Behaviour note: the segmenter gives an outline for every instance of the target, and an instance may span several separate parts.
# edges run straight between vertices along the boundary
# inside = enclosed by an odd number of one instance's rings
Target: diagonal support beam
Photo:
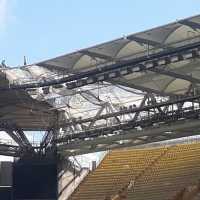
[[[151,92],[149,95],[149,96],[151,99],[153,103],[153,105],[156,105],[157,103],[157,101],[155,97]],[[161,113],[163,113],[163,110],[159,107],[156,109]]]
[[[200,29],[200,24],[192,21],[186,20],[182,20],[177,23],[179,23],[183,25],[189,26],[190,27],[195,30],[198,29]]]
[[[139,107],[140,108],[144,107],[146,101],[148,97],[148,94],[146,94],[143,98],[143,99],[140,104]],[[140,113],[140,111],[136,112],[134,116],[133,121],[136,121],[137,120]]]
[[[136,42],[149,45],[154,46],[160,46],[161,44],[161,43],[148,39],[142,38],[132,35],[130,36],[128,36],[127,39],[132,41],[136,41]]]
[[[10,129],[4,131],[16,142],[19,146],[23,147],[23,143],[19,137],[15,134],[13,130],[8,130]]]
[[[22,130],[20,129],[12,130],[14,129],[7,129],[5,130],[8,135],[21,147],[27,147],[32,148],[32,146],[30,142],[28,140],[26,136]]]
[[[138,90],[148,93],[152,93],[156,94],[160,96],[166,97],[170,96],[171,97],[177,97],[178,95],[172,93],[161,91],[147,87],[140,85],[135,84],[133,83],[127,82],[122,79],[119,79],[115,81],[114,80],[110,81],[112,83],[121,85],[126,87],[133,88],[137,90]]]
[[[92,120],[87,128],[88,129],[89,129],[94,125],[96,121],[96,117],[100,116],[104,109],[105,109],[106,105],[105,103],[98,111],[96,114],[96,115],[93,120]]]
[[[168,70],[161,68],[156,68],[152,69],[149,69],[149,71],[150,71],[161,74],[169,76],[176,78],[182,79],[188,81],[192,83],[195,83],[200,84],[200,79],[195,78],[191,76],[183,74],[180,74],[170,70]]]
[[[93,58],[98,58],[110,61],[113,61],[115,59],[113,57],[100,53],[94,52],[87,50],[83,50],[79,52],[82,53],[85,55],[87,55]]]
[[[107,105],[109,109],[111,112],[112,113],[114,113],[114,110],[111,104],[109,102]],[[114,116],[114,117],[118,123],[121,123],[120,119],[116,116]]]
[[[52,129],[50,129],[46,131],[41,143],[40,144],[41,149],[42,148],[46,148],[48,145],[49,144],[52,142],[54,135],[54,130]]]
[[[25,146],[27,146],[32,147],[32,146],[25,134],[22,129],[16,129],[16,131],[15,131],[19,136],[23,142]]]
[[[17,157],[19,156],[21,152],[19,146],[4,144],[0,144],[0,155],[9,156]]]

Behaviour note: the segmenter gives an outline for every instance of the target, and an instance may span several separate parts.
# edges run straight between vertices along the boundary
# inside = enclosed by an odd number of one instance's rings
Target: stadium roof
[[[149,55],[167,49],[171,49],[192,42],[199,42],[200,30],[200,15],[185,19],[159,27],[142,32],[125,36],[115,40],[78,51],[73,53],[61,56],[42,62],[36,64],[48,69],[64,70],[69,73],[74,73],[94,68],[100,68],[103,66],[135,58],[141,57],[148,54]],[[192,76],[191,81],[200,83],[196,79],[200,75],[198,67],[199,60],[191,60],[171,64],[166,67],[165,71],[146,71],[142,73],[135,73],[115,80],[115,82],[126,86],[145,91],[153,91],[159,94],[184,93],[190,85],[190,80],[188,76]],[[173,73],[169,73],[168,71],[173,71]],[[179,72],[182,76],[178,76]]]
[[[149,45],[150,52],[156,49],[162,48],[167,48],[177,46],[180,41],[185,42],[189,39],[199,36],[200,22],[200,15],[197,16],[178,21],[159,27],[151,29],[146,31],[133,34],[111,41],[88,48],[84,49],[68,54],[51,59],[41,62],[37,63],[36,65],[44,66],[50,69],[55,68],[59,70],[65,70],[72,73],[94,67],[95,68],[104,64],[118,62],[122,60],[140,56],[147,52],[147,46]]]
[[[200,15],[185,19],[146,31],[130,35],[105,43],[88,48],[72,53],[30,65],[13,68],[6,67],[1,69],[1,87],[5,86],[5,79],[7,79],[6,86],[13,84],[26,84],[34,82],[44,82],[48,80],[54,80],[64,76],[68,76],[72,74],[77,74],[84,71],[92,69],[100,69],[105,66],[123,62],[132,59],[136,59],[145,56],[150,56],[155,53],[160,52],[200,41]],[[120,84],[144,92],[152,92],[162,96],[186,93],[191,84],[199,84],[200,80],[198,79],[200,75],[198,58],[179,61],[156,68],[157,71],[147,70],[126,75],[120,78],[113,78],[109,80],[112,85]],[[37,104],[32,104],[32,99],[28,97],[27,103],[33,107],[39,110],[45,104],[48,108],[48,112],[54,113],[55,110],[60,110],[59,107],[66,111],[72,108],[83,111],[83,105],[85,110],[91,109],[91,101],[94,107],[101,103],[97,97],[100,90],[98,84],[92,84],[91,86],[70,90],[64,87],[60,88],[38,88],[34,90],[28,90],[23,92],[19,92],[10,91],[10,96],[6,96],[8,92],[2,92],[1,95],[6,98],[1,98],[0,103],[4,106],[5,112],[13,111],[9,113],[11,117],[5,117],[5,120],[13,119],[17,121],[17,119],[24,122],[19,125],[28,128],[33,129],[37,126],[32,126],[32,115],[24,115],[18,118],[16,114],[17,112],[17,106],[12,107],[6,103],[8,98],[12,98],[19,101],[23,100],[28,94],[36,100]],[[71,100],[74,95],[82,93],[82,91],[89,90],[85,96],[79,98],[91,100],[89,107],[82,103],[77,107],[77,101]],[[52,118],[45,117],[37,118],[36,116],[40,116],[40,112],[35,112],[35,116],[39,122],[45,121],[45,124],[51,124]],[[111,96],[112,100],[115,98],[115,103],[119,103],[114,96],[112,91],[108,94],[106,89],[104,93]],[[119,99],[125,96],[123,92]],[[36,123],[38,127],[47,127],[43,125],[40,126]],[[108,96],[106,100],[102,97],[103,101],[108,101]],[[19,94],[17,99],[14,94]],[[85,116],[90,116],[89,111]],[[31,106],[27,106],[30,112]],[[70,114],[74,115],[73,110]],[[60,98],[59,102],[56,98]],[[29,123],[25,122],[29,119]],[[103,87],[108,87],[104,85]],[[21,118],[26,118],[25,120]]]

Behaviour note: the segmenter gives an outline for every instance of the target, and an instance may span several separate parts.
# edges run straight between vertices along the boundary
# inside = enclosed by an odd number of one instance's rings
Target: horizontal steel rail
[[[159,125],[159,123],[172,123],[175,121],[186,119],[198,119],[200,114],[200,108],[199,106],[200,96],[195,97],[189,97],[173,101],[169,101],[150,106],[145,106],[141,108],[135,109],[131,109],[114,113],[104,115],[97,118],[100,119],[105,119],[111,117],[125,114],[130,113],[135,113],[139,112],[143,113],[143,117],[138,118],[138,120],[132,120],[121,123],[117,123],[111,126],[106,124],[102,124],[101,127],[92,127],[91,129],[63,136],[57,139],[57,143],[61,143],[66,142],[71,143],[69,141],[90,139],[104,136],[109,135],[119,134],[119,130],[123,132],[129,130],[134,129],[138,127],[144,128],[148,127],[152,127],[156,124]],[[190,106],[183,108],[178,108],[177,103],[183,103],[190,102],[192,101],[196,102],[196,106]],[[171,109],[164,112],[159,112],[160,109],[164,109],[167,106],[171,106]],[[83,121],[81,122],[88,122],[88,120]],[[80,124],[80,121],[76,122]]]
[[[51,86],[65,83],[67,88],[71,89],[94,83],[101,81],[105,81],[109,79],[116,78],[122,76],[156,67],[156,66],[165,65],[168,63],[178,62],[181,60],[190,59],[195,57],[199,57],[200,42],[197,42],[186,45],[180,47],[174,48],[165,49],[160,52],[128,60],[120,61],[116,63],[89,70],[71,75],[61,78],[47,81],[31,83],[18,85],[12,84],[7,87],[0,87],[0,91],[7,90],[13,90],[28,89],[42,87],[47,87]]]

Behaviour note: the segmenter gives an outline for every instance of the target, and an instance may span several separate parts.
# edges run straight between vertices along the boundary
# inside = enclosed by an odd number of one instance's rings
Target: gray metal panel
[[[12,171],[13,167],[12,166],[12,162],[0,162],[0,186],[12,186]]]
[[[148,44],[152,46],[159,45],[157,44],[165,45],[165,40],[168,44],[171,42],[166,40],[176,32],[180,27],[187,26],[191,28],[191,24],[195,25],[197,28],[200,24],[200,19],[199,15],[186,19],[182,20],[159,27],[142,32],[134,34],[129,35],[115,40],[94,46],[89,48],[83,49],[73,53],[68,54],[51,59],[41,62],[36,64],[42,66],[49,68],[56,67],[61,69],[62,68],[69,71],[73,71],[73,67],[75,66],[78,61],[83,62],[79,59],[83,56],[88,54],[83,52],[93,52],[97,54],[103,55],[106,57],[110,57],[115,59],[120,50],[128,44],[132,40],[134,40],[141,45]],[[90,68],[94,67],[93,64],[87,63],[87,65],[84,63],[79,63],[79,66],[75,69],[81,71],[84,64],[84,68]],[[102,64],[102,60],[96,60],[96,66]],[[133,56],[141,52],[133,49]],[[199,31],[193,30],[195,35],[199,35]],[[189,34],[188,34],[188,38],[194,36]],[[90,56],[91,61],[95,57]],[[126,57],[131,55],[123,55]],[[104,63],[108,62],[105,59]],[[179,34],[178,32],[175,34]],[[176,41],[171,41],[174,42]]]

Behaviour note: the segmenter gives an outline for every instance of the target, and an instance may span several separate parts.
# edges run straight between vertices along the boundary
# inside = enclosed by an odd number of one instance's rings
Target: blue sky
[[[122,0],[55,0],[0,0],[0,59],[6,59],[6,63],[13,66],[22,64],[24,55],[26,55],[29,63],[35,62],[56,56],[106,41],[114,39],[118,37],[168,23],[179,19],[199,14],[200,12],[200,0],[194,0]]]

